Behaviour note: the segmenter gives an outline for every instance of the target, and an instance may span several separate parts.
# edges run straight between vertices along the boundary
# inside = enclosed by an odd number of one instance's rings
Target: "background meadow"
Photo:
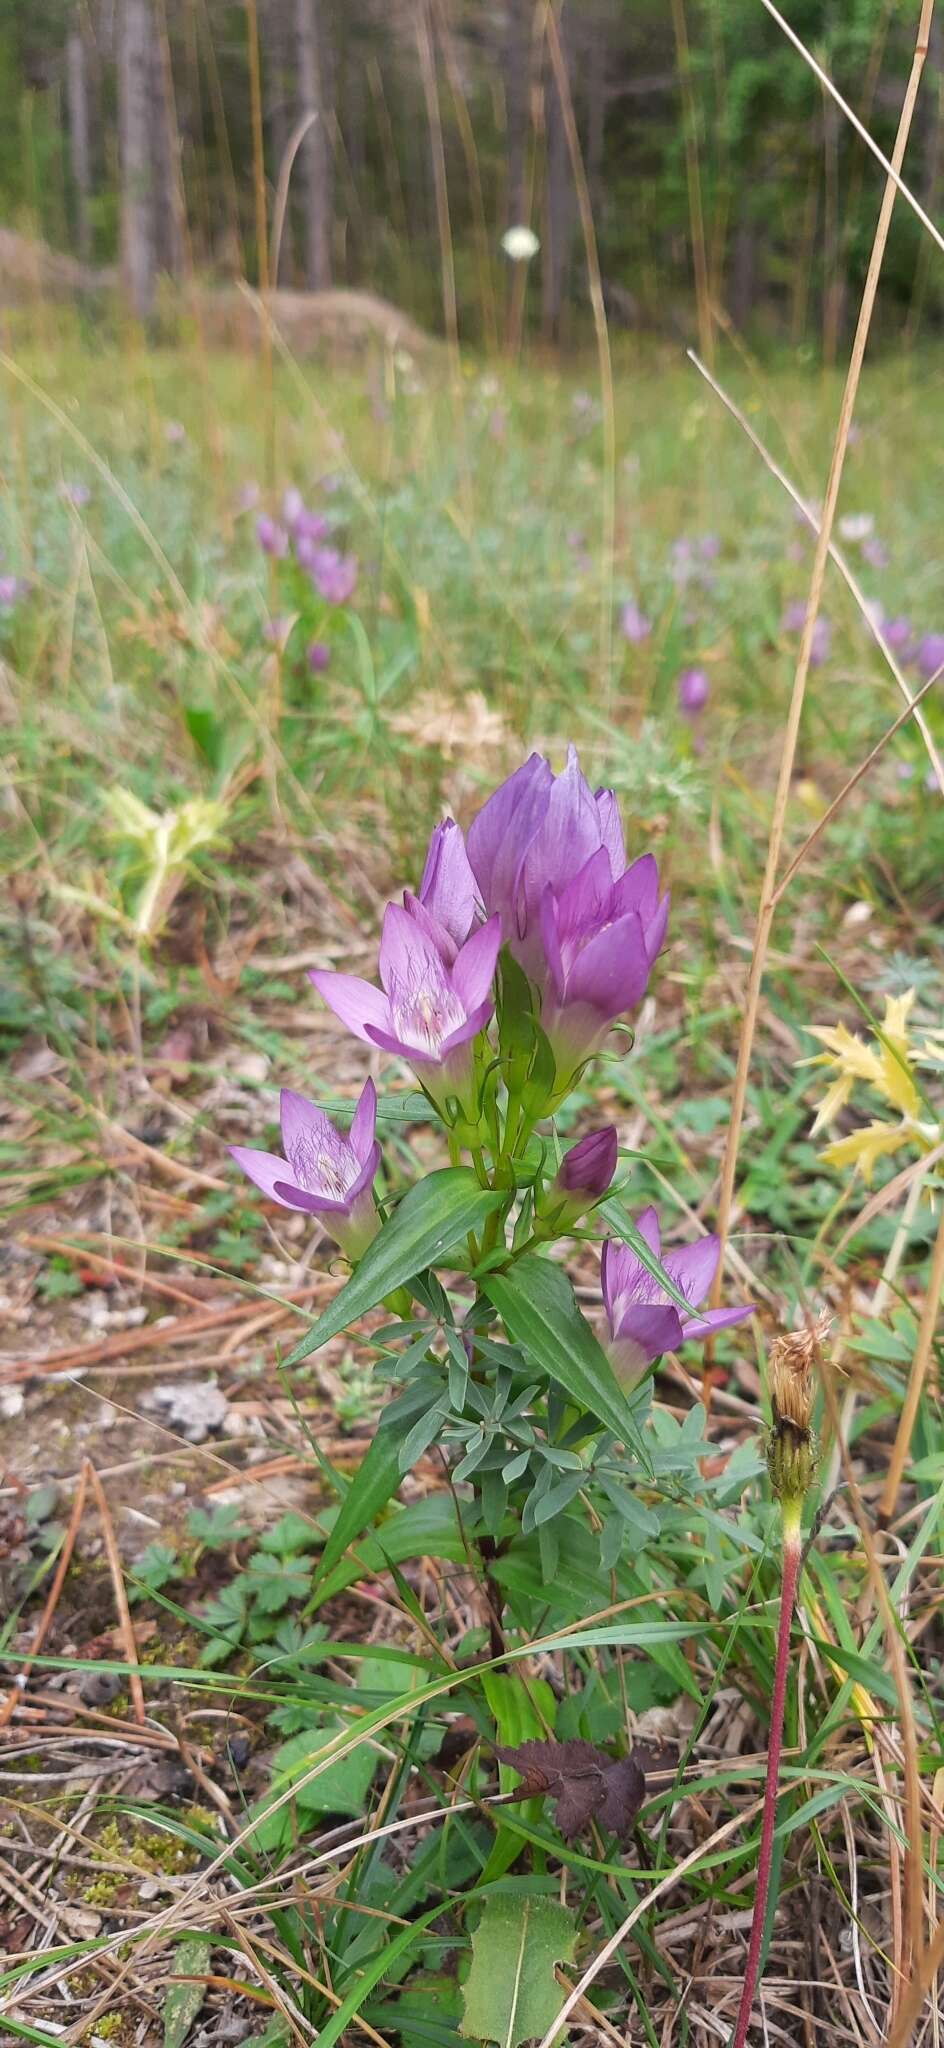
[[[845,455],[799,730],[778,799],[819,522],[883,175],[761,6],[676,10],[508,11],[311,9],[335,52],[314,107],[278,88],[301,27],[234,9],[143,13],[175,92],[178,177],[146,135],[155,187],[130,253],[127,109],[111,17],[8,14],[1,43],[23,144],[0,161],[8,235],[0,361],[0,703],[3,775],[3,1481],[0,1520],[4,1674],[1,2026],[12,2040],[139,2043],[551,2041],[564,1998],[573,2042],[725,2043],[735,2022],[753,1901],[777,1620],[778,1518],[763,1464],[772,1340],[823,1316],[815,1515],[795,1628],[759,2041],[936,2041],[941,1811],[939,1180],[944,817],[933,754],[944,747],[939,253],[900,200]],[[427,838],[444,813],[464,824],[533,748],[560,766],[573,742],[589,780],[617,791],[631,852],[653,850],[673,897],[669,941],[628,1037],[613,1037],[546,1132],[555,1145],[612,1120],[629,1212],[657,1203],[672,1244],[717,1226],[745,1029],[750,1037],[724,1289],[759,1312],[708,1350],[661,1361],[648,1425],[656,1466],[624,1503],[630,1539],[603,1571],[593,1516],[550,1574],[508,1583],[531,1617],[507,1664],[484,1675],[490,1619],[432,1442],[328,1572],[319,1561],[394,1379],[378,1311],[288,1371],[295,1341],[336,1296],[345,1268],[317,1226],[259,1200],[225,1147],[272,1144],[280,1085],[350,1107],[368,1070],[381,1091],[382,1189],[391,1200],[448,1154],[405,1069],[356,1046],[309,986],[309,967],[373,974],[383,904],[418,880]],[[558,1829],[552,1796],[496,1805],[516,1781],[492,1748],[549,1735],[646,1757],[646,1801],[625,1840]],[[886,5],[841,26],[812,6],[790,18],[887,152],[893,142],[918,14]],[[935,213],[940,75],[934,26],[912,143],[921,202]],[[104,114],[85,182],[76,154],[75,35]],[[756,1007],[748,983],[772,831],[782,886]],[[313,110],[332,141],[333,191],[321,158],[319,273],[304,119]],[[600,1328],[597,1249],[582,1241],[568,1263],[581,1310]],[[502,230],[530,218],[543,245],[529,267],[502,254]],[[347,289],[398,302],[368,319],[336,303]],[[85,266],[58,297],[48,267],[56,247]],[[523,114],[512,93],[514,33],[528,51]],[[176,191],[177,244],[163,247],[156,227]],[[813,1126],[831,1082],[845,1083],[828,1126]],[[609,340],[593,321],[597,248]],[[597,244],[578,205],[584,163]],[[254,131],[253,34],[263,65]]]

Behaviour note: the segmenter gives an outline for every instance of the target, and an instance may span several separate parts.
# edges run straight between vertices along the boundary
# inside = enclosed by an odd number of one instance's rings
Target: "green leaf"
[[[517,1261],[506,1273],[484,1276],[481,1287],[500,1314],[513,1343],[521,1346],[535,1363],[543,1367],[553,1381],[645,1461],[646,1454],[635,1418],[602,1348],[578,1308],[571,1283],[559,1266],[530,1254]]]
[[[325,2025],[319,2028],[317,2038],[318,2048],[334,2048],[345,2034],[370,1992],[383,1976],[393,1969],[402,1954],[414,1944],[429,1923],[442,1912],[442,1904],[436,1904],[388,1940],[371,1960]]]
[[[316,1584],[333,1568],[397,1491],[401,1478],[400,1451],[411,1417],[407,1413],[403,1427],[398,1428],[395,1421],[381,1421],[374,1437],[347,1491],[324,1548],[316,1576]]]
[[[339,1294],[287,1359],[286,1366],[294,1366],[414,1277],[439,1260],[471,1231],[478,1230],[490,1212],[508,1198],[506,1192],[481,1188],[470,1168],[440,1168],[408,1191]]]
[[[456,1562],[466,1561],[467,1549],[451,1497],[441,1492],[392,1514],[382,1523],[377,1533],[365,1536],[353,1551],[349,1546],[331,1571],[322,1577],[306,1609],[310,1613],[355,1580],[382,1572],[390,1565],[427,1555]]]
[[[478,2042],[498,2042],[501,2048],[517,2048],[523,2042],[542,2038],[555,2021],[564,2002],[564,1993],[555,1976],[555,1965],[570,1960],[576,1943],[576,1927],[571,1913],[551,1899],[520,1894],[498,1895],[488,1900],[472,1939],[472,1964],[465,1988],[461,2034]]]
[[[427,1097],[417,1090],[409,1090],[379,1098],[377,1105],[377,1124],[431,1124],[440,1121]],[[350,1097],[340,1098],[319,1097],[319,1107],[331,1115],[353,1115],[357,1103]]]
[[[176,1950],[174,1958],[175,1974],[188,1978],[199,1977],[199,1981],[170,1983],[164,2003],[164,2048],[182,2048],[192,2025],[202,2007],[206,1994],[205,1976],[208,1951],[207,1938],[202,1935],[183,1939]]]
[[[596,1213],[603,1217],[614,1233],[632,1249],[645,1269],[665,1291],[676,1305],[690,1315],[692,1305],[679,1290],[643,1237],[619,1200],[612,1197],[598,1206]]]

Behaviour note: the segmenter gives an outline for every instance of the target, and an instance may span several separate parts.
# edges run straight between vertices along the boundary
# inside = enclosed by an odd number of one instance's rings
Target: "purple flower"
[[[336,1015],[359,1039],[404,1058],[417,1072],[433,1099],[443,1108],[451,1095],[473,1114],[470,1099],[474,1065],[473,1042],[493,1014],[492,986],[500,940],[500,924],[497,916],[478,928],[449,960],[437,944],[431,918],[420,919],[407,908],[391,903],[385,913],[379,955],[380,989],[360,978],[332,971],[312,971],[309,977]]]
[[[26,592],[28,587],[26,580],[14,575],[2,575],[0,579],[0,610],[11,610]]]
[[[355,556],[342,554],[334,548],[322,547],[314,550],[310,561],[305,564],[310,572],[317,591],[326,602],[333,605],[342,605],[348,602],[356,587],[358,575],[358,564]]]
[[[633,1379],[667,1350],[676,1350],[682,1342],[701,1341],[717,1330],[738,1324],[753,1313],[753,1306],[708,1310],[702,1314],[681,1312],[630,1246],[608,1239],[603,1248],[601,1279],[610,1337],[607,1349],[614,1370],[620,1378]],[[636,1220],[636,1228],[694,1312],[709,1292],[717,1270],[720,1253],[719,1239],[712,1235],[662,1256],[660,1226],[656,1210],[650,1206]]]
[[[573,1227],[585,1213],[603,1198],[611,1183],[617,1165],[618,1141],[615,1126],[608,1125],[578,1141],[566,1154],[556,1175],[540,1196],[537,1203],[536,1234],[539,1238],[555,1236]]]
[[[890,559],[889,550],[878,537],[874,536],[863,541],[861,548],[862,557],[874,568],[881,569],[888,567]]]
[[[301,493],[296,487],[290,486],[283,492],[282,507],[282,520],[289,532],[294,533],[298,523],[305,513],[304,501]]]
[[[559,893],[548,883],[541,903],[541,933],[548,974],[541,1021],[555,1056],[559,1081],[569,1077],[599,1047],[616,1018],[642,1001],[651,968],[665,938],[669,903],[667,894],[660,899],[658,869],[653,855],[642,855],[613,882],[609,853],[603,845]]]
[[[832,639],[832,624],[825,618],[819,615],[814,623],[810,656],[811,665],[815,667],[822,665],[829,655]],[[783,631],[802,633],[806,617],[806,604],[802,599],[788,605],[783,615],[782,626]]]
[[[880,637],[892,652],[904,652],[911,645],[913,634],[911,622],[902,616],[888,621],[882,620],[879,624]]]
[[[679,708],[686,717],[696,716],[704,709],[709,699],[710,689],[708,678],[703,670],[696,668],[682,670],[678,680],[677,691]]]
[[[584,1197],[583,1206],[601,1199],[611,1184],[617,1163],[618,1141],[615,1125],[607,1125],[602,1129],[588,1134],[568,1150],[561,1164],[554,1185],[566,1195]]]
[[[312,641],[309,645],[307,651],[307,658],[310,670],[314,674],[320,674],[327,670],[330,663],[331,651],[327,643],[320,641]]]
[[[187,439],[185,426],[178,420],[170,418],[165,424],[165,438],[169,445],[182,445]]]
[[[59,496],[77,510],[83,509],[89,502],[91,497],[91,489],[83,483],[76,481],[63,480],[59,487]]]
[[[571,747],[564,773],[555,777],[547,759],[536,753],[491,796],[474,821],[468,836],[468,856],[487,914],[500,917],[503,940],[544,997],[542,1022],[556,1052],[562,1077],[597,1047],[612,1021],[639,1001],[665,934],[669,899],[659,899],[656,861],[647,854],[628,867],[615,792],[591,790],[581,772],[576,752]]]
[[[280,653],[284,652],[294,624],[294,617],[290,615],[278,615],[266,621],[263,630],[265,638],[275,646]]]
[[[419,892],[404,892],[404,906],[409,914],[431,938],[444,962],[450,966],[485,913],[468,857],[462,831],[453,819],[445,818],[431,836]]]
[[[632,644],[642,644],[652,633],[652,623],[648,616],[630,599],[622,607],[620,617],[620,629],[625,639]]]
[[[919,671],[926,680],[930,680],[944,665],[944,633],[929,633],[922,638],[916,650],[916,660]]]
[[[373,1081],[366,1081],[347,1136],[342,1134],[318,1106],[291,1090],[281,1091],[280,1105],[283,1157],[244,1147],[229,1147],[232,1157],[262,1191],[281,1206],[318,1216],[326,1231],[353,1261],[360,1258],[380,1228],[372,1190],[381,1155],[375,1135],[377,1101]]]
[[[279,524],[268,515],[262,513],[256,521],[256,533],[258,542],[263,551],[276,559],[282,559],[287,555],[289,546],[289,537],[286,529]]]

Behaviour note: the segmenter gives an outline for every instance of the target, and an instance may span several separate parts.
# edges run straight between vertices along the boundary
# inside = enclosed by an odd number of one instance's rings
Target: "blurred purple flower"
[[[679,708],[686,717],[696,716],[703,711],[709,700],[710,692],[708,677],[702,669],[690,668],[682,671],[678,679],[677,692]]]
[[[256,521],[256,532],[258,543],[264,552],[276,559],[282,559],[287,555],[289,546],[289,536],[286,529],[266,514],[261,514]]]
[[[59,496],[76,509],[82,509],[89,503],[91,496],[91,489],[82,482],[76,481],[63,480],[59,485]]]
[[[448,962],[425,924],[398,904],[389,904],[385,913],[379,955],[381,989],[357,977],[333,971],[311,971],[310,978],[331,1009],[360,1040],[406,1059],[440,1107],[456,1096],[470,1114],[475,1114],[470,1098],[474,1070],[473,1041],[485,1027],[493,1011],[492,986],[500,940],[500,925],[497,916],[478,928]]]
[[[478,923],[484,918],[484,908],[468,858],[462,831],[452,818],[445,818],[431,836],[419,892],[404,891],[404,908],[429,935],[446,964],[451,965]]]
[[[253,511],[259,502],[261,494],[259,484],[255,481],[249,479],[240,489],[237,501],[240,511]]]
[[[309,644],[307,651],[307,658],[310,670],[314,674],[319,674],[325,672],[330,664],[331,653],[330,646],[324,641],[314,641]]]
[[[687,1341],[701,1341],[718,1330],[740,1323],[754,1312],[752,1306],[694,1312],[710,1290],[716,1274],[720,1253],[719,1239],[712,1235],[662,1256],[660,1224],[656,1210],[650,1206],[636,1220],[636,1228],[684,1298],[692,1304],[692,1314],[680,1310],[630,1246],[608,1239],[604,1245],[601,1270],[602,1288],[610,1335],[607,1350],[614,1370],[620,1378],[632,1380],[661,1355]]]
[[[862,557],[874,568],[881,569],[888,567],[890,559],[889,551],[883,542],[877,537],[872,536],[862,543],[861,550]]]
[[[380,1227],[372,1190],[381,1155],[375,1135],[377,1101],[373,1081],[366,1081],[347,1136],[342,1134],[319,1107],[295,1091],[282,1090],[280,1104],[283,1157],[246,1147],[229,1147],[231,1156],[265,1194],[284,1207],[317,1216],[327,1232],[353,1261],[361,1257]]]
[[[838,522],[838,531],[841,538],[851,544],[861,546],[874,535],[874,518],[868,513],[843,515]]]
[[[26,580],[16,575],[2,575],[0,579],[0,609],[8,611],[12,609],[26,593],[29,587]]]
[[[186,441],[187,437],[185,426],[178,420],[170,418],[165,424],[165,438],[169,445],[181,445]]]
[[[823,664],[828,657],[832,641],[832,624],[821,615],[816,618],[813,630],[810,659],[812,666],[817,667]],[[791,603],[785,610],[782,621],[782,630],[789,632],[802,633],[806,617],[806,603],[802,599]]]
[[[620,629],[625,639],[631,644],[642,644],[652,633],[652,622],[648,617],[632,600],[628,600],[621,608],[620,619]]]
[[[293,486],[288,486],[283,494],[282,505],[282,520],[286,528],[293,534],[299,521],[304,515],[306,510],[303,497],[299,489]]]
[[[318,592],[327,603],[334,605],[345,605],[354,593],[358,577],[358,564],[355,556],[342,554],[334,548],[323,547],[315,550],[310,563],[306,563]]]
[[[284,652],[294,623],[293,615],[278,615],[267,620],[263,629],[265,638],[275,646],[280,652]]]
[[[910,621],[902,616],[894,619],[881,621],[879,627],[881,638],[893,653],[904,653],[911,646],[913,638],[913,629]]]
[[[918,645],[915,658],[918,669],[924,679],[929,681],[944,665],[944,633],[931,633],[924,636]]]

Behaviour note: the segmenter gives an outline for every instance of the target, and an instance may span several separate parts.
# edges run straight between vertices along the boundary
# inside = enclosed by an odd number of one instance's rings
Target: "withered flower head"
[[[815,1468],[816,1446],[811,1426],[815,1394],[814,1372],[819,1363],[821,1346],[829,1326],[829,1317],[821,1315],[802,1330],[786,1333],[776,1340],[770,1353],[769,1374],[773,1422],[767,1446],[768,1467],[773,1488],[782,1502],[799,1503],[807,1492]]]

